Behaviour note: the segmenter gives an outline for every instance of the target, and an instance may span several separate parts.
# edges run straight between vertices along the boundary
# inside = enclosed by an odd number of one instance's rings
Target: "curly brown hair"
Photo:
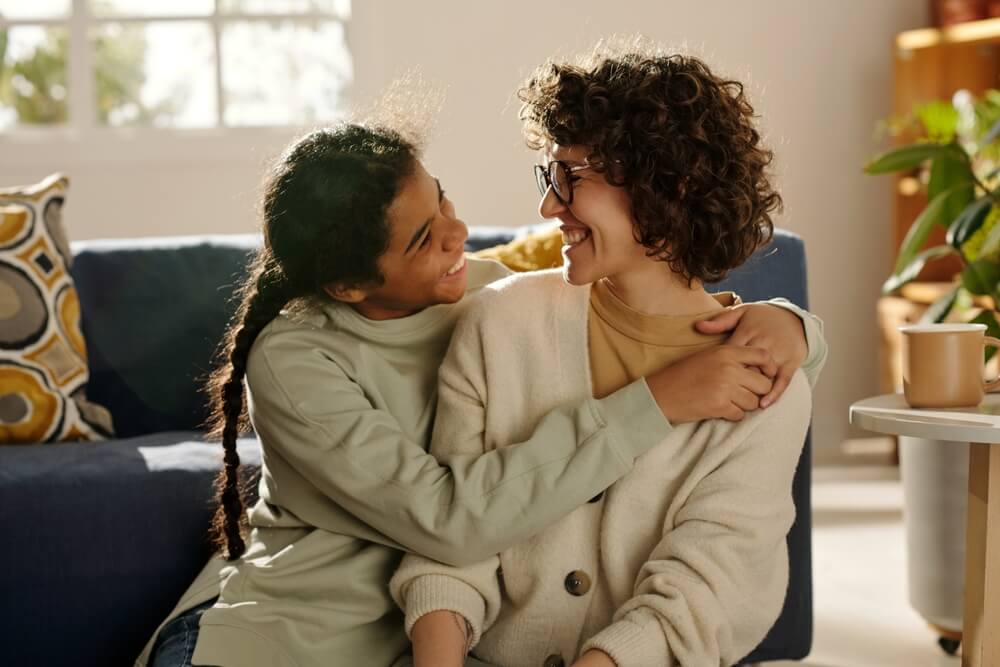
[[[579,64],[549,62],[540,67],[518,91],[526,139],[531,148],[580,145],[590,148],[589,158],[611,184],[625,187],[631,202],[636,241],[647,248],[647,255],[661,260],[690,281],[715,282],[745,261],[774,235],[771,212],[781,207],[781,196],[772,188],[767,171],[774,154],[760,144],[761,138],[753,123],[754,113],[740,82],[716,77],[702,61],[690,56],[631,51],[613,55],[597,52],[586,62]]]

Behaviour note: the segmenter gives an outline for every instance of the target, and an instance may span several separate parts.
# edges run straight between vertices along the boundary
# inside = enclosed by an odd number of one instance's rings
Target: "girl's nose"
[[[442,244],[443,249],[447,251],[452,250],[457,246],[463,246],[468,236],[468,229],[464,222],[457,219],[450,221],[450,226],[445,235]]]

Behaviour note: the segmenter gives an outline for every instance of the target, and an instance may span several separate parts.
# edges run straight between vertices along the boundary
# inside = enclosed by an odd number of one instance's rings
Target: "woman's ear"
[[[350,286],[338,283],[333,283],[326,285],[323,289],[328,295],[335,300],[347,303],[351,303],[355,304],[364,301],[368,295],[367,291],[361,288],[354,286]]]

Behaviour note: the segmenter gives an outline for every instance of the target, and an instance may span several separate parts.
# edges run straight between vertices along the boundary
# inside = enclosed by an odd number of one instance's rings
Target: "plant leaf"
[[[911,262],[926,243],[928,237],[933,227],[941,218],[942,213],[950,197],[964,186],[959,185],[940,193],[933,199],[927,205],[910,227],[901,245],[894,270],[895,275],[901,273]]]
[[[943,152],[932,160],[931,171],[928,186],[928,198],[932,199],[944,191],[959,186],[963,186],[949,198],[942,211],[939,223],[947,227],[961,214],[966,207],[975,197],[974,188],[975,179],[971,165],[963,151],[960,149]]]
[[[977,260],[966,266],[962,274],[962,285],[973,294],[994,296],[998,282],[1000,282],[1000,265],[988,260]]]
[[[925,312],[921,318],[920,323],[924,324],[931,323],[940,323],[947,317],[956,303],[958,294],[962,286],[956,285],[944,295],[935,301]]]
[[[916,115],[919,119],[928,138],[939,143],[947,143],[954,139],[959,122],[959,112],[950,101],[936,100],[925,104],[917,105],[914,110]]]
[[[868,174],[882,174],[911,169],[915,168],[925,161],[933,158],[948,150],[950,144],[924,143],[918,143],[888,151],[877,156],[867,163],[864,169]]]
[[[1000,223],[995,223],[984,240],[975,259],[983,259],[994,255],[997,250],[1000,249]]]
[[[987,194],[968,204],[958,217],[954,218],[948,229],[946,236],[946,242],[958,249],[972,236],[979,230],[986,218],[992,206],[993,198]]]
[[[978,147],[977,151],[989,145],[1000,136],[1000,120],[997,120],[992,126],[985,136],[978,142]]]
[[[955,249],[947,245],[941,245],[930,248],[919,253],[906,265],[887,279],[883,285],[882,290],[883,294],[889,295],[903,285],[916,279],[922,269],[929,260],[955,253]]]
[[[969,322],[985,324],[987,327],[986,335],[991,337],[1000,338],[1000,325],[997,321],[995,312],[991,310],[984,310]],[[987,347],[985,351],[985,361],[988,362],[996,353],[996,348],[991,347]]]

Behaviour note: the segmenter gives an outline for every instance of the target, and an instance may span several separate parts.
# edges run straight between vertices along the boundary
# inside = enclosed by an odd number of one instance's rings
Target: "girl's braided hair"
[[[211,530],[212,543],[231,561],[245,553],[246,517],[239,456],[236,447],[237,435],[250,427],[243,386],[250,349],[261,332],[289,303],[328,299],[323,287],[337,282],[353,285],[382,284],[377,261],[389,245],[388,209],[418,160],[417,146],[392,130],[348,123],[312,132],[292,144],[278,160],[265,182],[262,204],[263,244],[251,260],[248,275],[235,294],[240,303],[220,345],[219,362],[205,385],[209,400],[208,436],[221,439],[224,449],[224,465],[215,482],[217,506]]]

